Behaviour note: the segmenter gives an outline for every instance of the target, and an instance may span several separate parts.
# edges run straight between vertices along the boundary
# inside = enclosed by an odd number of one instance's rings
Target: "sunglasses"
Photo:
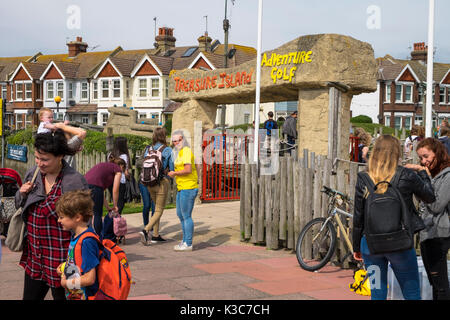
[[[183,140],[182,139],[181,137],[180,139],[176,140],[172,140],[172,143],[177,143]]]

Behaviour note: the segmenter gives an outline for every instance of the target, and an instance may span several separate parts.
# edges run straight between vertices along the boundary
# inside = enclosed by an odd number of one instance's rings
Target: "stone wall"
[[[107,134],[108,128],[112,128],[114,134],[130,134],[142,136],[146,137],[151,138],[153,131],[158,125],[157,119],[138,119],[138,112],[129,108],[123,107],[111,107],[107,109],[110,114],[106,125],[103,131]]]

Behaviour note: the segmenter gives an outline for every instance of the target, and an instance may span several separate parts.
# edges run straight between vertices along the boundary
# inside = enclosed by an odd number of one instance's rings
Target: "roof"
[[[9,77],[10,74],[15,71],[19,64],[22,62],[26,61],[32,57],[30,56],[25,56],[21,57],[12,57],[0,58],[0,82],[4,81],[8,81]]]
[[[97,105],[95,104],[75,104],[75,105],[68,108],[67,113],[78,113],[80,114],[97,113]]]
[[[179,102],[171,102],[163,109],[162,113],[172,113],[176,110],[181,106],[181,103]]]
[[[417,60],[408,60],[396,59],[388,55],[382,58],[377,58],[378,66],[379,64],[378,80],[395,80],[400,74],[407,64],[412,70],[421,82],[426,82],[427,76],[427,66],[424,62]],[[440,63],[433,63],[433,80],[436,82],[440,82],[445,75],[450,69],[450,64]]]

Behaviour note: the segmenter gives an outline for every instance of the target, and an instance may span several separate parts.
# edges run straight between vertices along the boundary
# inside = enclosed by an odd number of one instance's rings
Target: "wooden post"
[[[287,217],[287,223],[286,227],[287,238],[286,244],[288,249],[294,249],[294,198],[295,196],[293,180],[294,171],[293,166],[293,157],[289,156],[287,158]]]
[[[298,160],[293,161],[293,185],[294,195],[293,193],[294,201],[294,210],[293,233],[293,238],[294,242],[293,247],[295,251],[295,248],[296,244],[300,230],[299,231],[300,217],[300,196],[301,198],[300,191],[300,164]]]
[[[280,216],[280,207],[281,189],[281,185],[285,183],[281,175],[281,170],[278,170],[275,176],[275,180],[272,189],[271,193],[267,195],[273,200],[271,204],[272,208],[272,218],[269,222],[270,224],[269,231],[270,235],[266,242],[268,248],[274,249],[278,249],[279,238]]]
[[[275,205],[275,209],[273,206],[274,202],[272,193],[276,191],[277,187],[277,181],[279,181],[278,177],[272,182],[272,176],[264,176],[265,180],[265,208],[266,206],[265,215],[265,236],[266,248],[270,248],[272,240],[272,226],[273,216],[276,216],[276,213],[275,213],[277,205]]]
[[[258,209],[257,230],[257,236],[256,238],[257,242],[263,242],[264,240],[264,232],[265,210],[265,190],[266,192],[265,185],[266,181],[267,181],[271,182],[265,177],[272,177],[270,176],[260,176],[259,179],[259,195],[258,193],[259,200]]]
[[[280,194],[279,198],[275,198],[275,201],[279,200],[279,209],[280,207],[279,216],[279,227],[280,225],[279,234],[279,240],[286,240],[286,224],[287,210],[286,212],[287,206],[287,198],[288,200],[287,191],[287,156],[280,158]]]
[[[245,207],[246,197],[246,193],[245,191],[247,187],[245,179],[245,165],[246,167],[245,154],[243,157],[243,162],[240,166],[240,184],[239,188],[240,200],[240,240],[243,241],[245,240],[245,218],[246,212]]]
[[[244,165],[245,169],[245,186],[246,184],[245,191],[245,239],[250,239],[251,235],[251,216],[252,212],[251,201],[252,196],[251,179],[251,172],[250,165],[251,164],[247,163]]]
[[[252,197],[251,212],[252,216],[251,231],[251,240],[249,240],[253,243],[257,243],[257,229],[258,207],[258,171],[257,164],[252,164],[250,165],[251,171],[251,183]]]

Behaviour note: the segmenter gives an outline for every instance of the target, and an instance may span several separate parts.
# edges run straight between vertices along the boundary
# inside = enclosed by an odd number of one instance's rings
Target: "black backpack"
[[[412,248],[414,243],[413,238],[413,234],[410,230],[409,217],[409,210],[400,192],[397,187],[399,178],[403,169],[399,167],[391,181],[381,181],[375,185],[367,172],[360,173],[360,177],[362,178],[366,185],[364,213],[364,234],[366,238],[369,250],[371,254],[379,254],[406,250]],[[375,193],[378,186],[385,183],[389,185],[386,192],[382,194]]]

